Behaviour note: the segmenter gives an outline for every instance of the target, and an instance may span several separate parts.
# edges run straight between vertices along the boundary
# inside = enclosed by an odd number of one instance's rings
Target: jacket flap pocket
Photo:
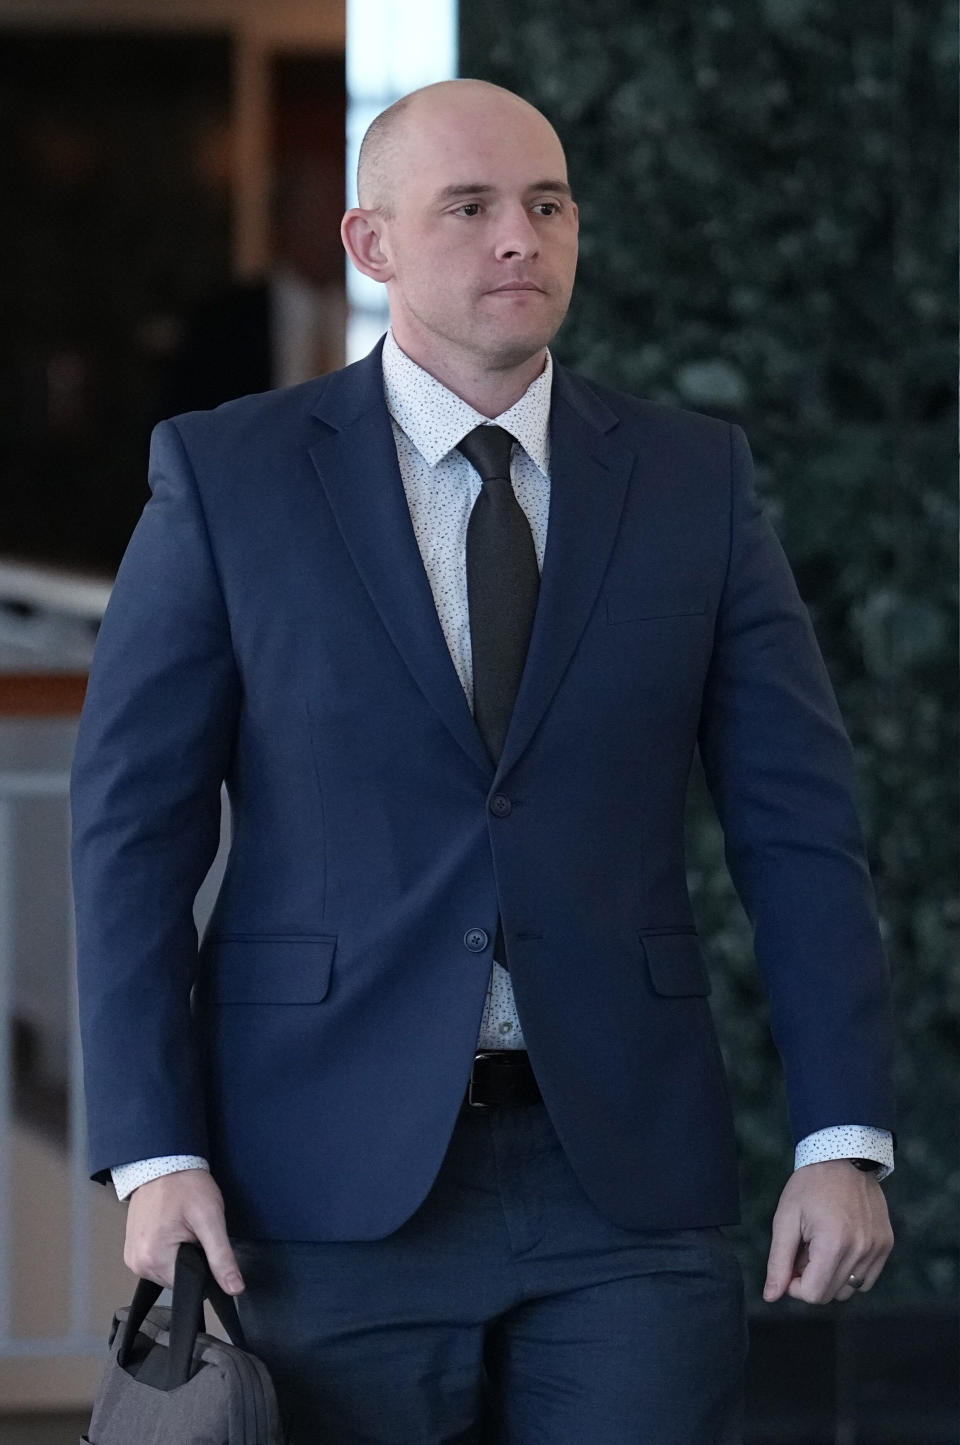
[[[291,937],[287,936],[227,936],[205,940],[204,949],[206,967],[202,986],[207,998],[217,1003],[296,1004],[320,1003],[328,992],[336,940],[334,936]]]
[[[698,938],[694,931],[641,935],[641,942],[645,955],[652,986],[657,994],[668,997],[705,996],[711,992],[711,984],[703,959]]]
[[[613,622],[702,615],[707,611],[707,593],[699,590],[660,588],[613,587],[606,590],[607,621]]]

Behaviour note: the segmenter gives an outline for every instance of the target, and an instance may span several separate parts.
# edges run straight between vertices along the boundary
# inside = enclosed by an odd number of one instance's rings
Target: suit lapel
[[[493,769],[468,705],[445,640],[412,525],[382,387],[380,345],[367,358],[329,377],[313,411],[326,430],[309,451],[349,552],[389,634],[421,690],[465,752],[490,777]],[[607,437],[619,419],[586,385],[557,365],[551,407],[551,489],[548,531],[539,598],[527,658],[497,777],[514,765],[530,742],[551,701],[590,616],[614,544],[634,458],[632,452]]]
[[[582,382],[557,365],[551,405],[551,485],[548,529],[539,597],[527,658],[497,775],[502,776],[518,761],[546,712],[582,634],[599,591],[616,536],[635,454],[606,436],[618,423],[618,417]]]
[[[424,695],[469,757],[489,776],[493,768],[474,721],[446,643],[416,539],[401,478],[389,416],[383,398],[380,345],[365,360],[331,376],[313,412],[327,427],[327,434],[309,449],[346,546],[388,633]]]

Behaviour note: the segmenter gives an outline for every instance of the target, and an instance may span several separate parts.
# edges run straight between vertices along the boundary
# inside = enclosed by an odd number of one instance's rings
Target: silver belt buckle
[[[475,1053],[474,1059],[468,1084],[467,1101],[468,1106],[477,1110],[487,1111],[495,1106],[475,1101],[473,1096],[474,1082],[473,1070],[478,1060],[485,1059],[496,1055],[497,1051],[489,1050],[482,1050]]]

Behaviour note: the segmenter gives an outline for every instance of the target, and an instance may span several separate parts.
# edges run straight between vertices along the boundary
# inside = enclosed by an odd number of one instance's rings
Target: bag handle
[[[167,1390],[175,1389],[189,1380],[194,1348],[203,1323],[203,1301],[208,1299],[233,1345],[246,1350],[246,1342],[233,1299],[225,1293],[213,1277],[202,1249],[196,1243],[182,1242],[178,1249],[171,1303],[169,1356]],[[123,1327],[117,1351],[117,1363],[124,1368],[129,1362],[136,1336],[148,1313],[162,1293],[162,1286],[152,1281],[140,1279]]]

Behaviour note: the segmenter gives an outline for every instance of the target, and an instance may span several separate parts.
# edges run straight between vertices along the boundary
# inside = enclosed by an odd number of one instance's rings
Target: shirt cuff
[[[111,1169],[111,1175],[119,1200],[125,1200],[139,1185],[168,1174],[194,1168],[202,1169],[209,1172],[209,1163],[201,1156],[163,1156],[116,1166]]]
[[[861,1158],[875,1161],[877,1165],[876,1178],[882,1180],[892,1173],[894,1166],[893,1138],[889,1131],[865,1125],[830,1126],[812,1133],[799,1141],[796,1148],[795,1170],[813,1163],[832,1160]]]

